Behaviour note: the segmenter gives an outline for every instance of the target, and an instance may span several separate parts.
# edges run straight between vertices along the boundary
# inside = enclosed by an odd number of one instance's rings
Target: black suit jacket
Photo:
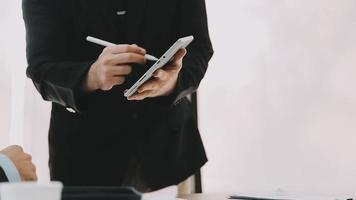
[[[0,167],[0,182],[8,182],[8,179],[6,175],[1,166]]]
[[[104,11],[113,9],[105,5],[108,0],[74,0],[23,0],[23,12],[26,29],[28,69],[27,74],[33,81],[36,88],[44,99],[52,102],[52,106],[49,135],[50,165],[51,179],[61,181],[66,185],[120,185],[127,169],[129,161],[135,159],[139,164],[142,177],[149,187],[154,189],[178,183],[191,175],[202,166],[207,160],[194,115],[191,102],[187,99],[187,95],[192,94],[198,87],[204,75],[213,52],[208,32],[206,10],[204,0],[128,0],[127,16],[126,38],[119,41],[117,35],[118,31],[112,16]],[[134,66],[134,71],[125,85],[114,87],[110,92],[98,91],[85,95],[81,89],[81,84],[89,68],[101,52],[102,48],[84,41],[87,34],[117,43],[135,43],[145,48],[151,54],[160,56],[180,37],[194,34],[195,40],[188,48],[188,52],[183,62],[183,68],[180,73],[175,91],[171,96],[143,100],[135,102],[127,101],[123,96],[123,91],[130,86],[142,71],[146,70],[149,66]],[[77,113],[70,112],[65,108],[73,108]]]

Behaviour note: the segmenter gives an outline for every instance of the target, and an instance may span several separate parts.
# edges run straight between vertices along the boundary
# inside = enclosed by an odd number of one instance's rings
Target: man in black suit
[[[204,0],[66,0],[23,0],[23,12],[27,35],[27,53],[28,63],[27,74],[33,81],[37,89],[44,99],[52,102],[52,108],[49,135],[50,165],[51,180],[60,180],[66,185],[132,185],[143,191],[152,190],[181,182],[193,174],[206,163],[207,159],[194,116],[192,106],[187,96],[196,91],[204,75],[213,52],[208,32],[206,10]],[[195,39],[187,50],[183,49],[176,54],[175,59],[162,69],[157,71],[152,79],[140,88],[138,93],[126,100],[122,93],[133,84],[142,73],[150,67],[144,57],[146,53],[158,56],[163,54],[179,37],[194,35]],[[89,35],[120,44],[136,44],[134,45],[118,45],[103,49],[84,40]]]
[[[21,147],[16,145],[12,145],[0,151],[0,182],[18,182],[22,180],[25,181],[35,181],[37,180],[36,169],[35,165],[32,163],[32,158],[29,154],[25,153]]]

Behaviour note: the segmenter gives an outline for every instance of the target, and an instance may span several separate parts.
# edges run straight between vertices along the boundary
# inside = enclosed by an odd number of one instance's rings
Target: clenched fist
[[[20,146],[14,145],[6,148],[1,151],[0,152],[2,154],[8,157],[14,164],[19,172],[20,175],[23,181],[35,181],[37,180],[36,169],[35,165],[32,162],[32,158],[30,154],[24,153],[23,149]]]
[[[101,54],[95,63],[91,67],[87,75],[84,85],[84,91],[90,92],[98,89],[107,91],[112,89],[113,86],[123,84],[125,81],[125,77],[131,73],[132,69],[131,64],[135,63],[142,64],[146,62],[144,55],[146,54],[146,50],[136,45],[116,45],[114,46],[106,47]]]

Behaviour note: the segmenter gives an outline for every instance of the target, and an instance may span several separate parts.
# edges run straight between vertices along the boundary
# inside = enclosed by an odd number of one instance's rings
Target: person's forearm
[[[208,67],[208,63],[211,58],[213,54],[213,50],[209,35],[205,2],[204,0],[181,0],[177,15],[177,19],[180,23],[177,30],[178,34],[178,37],[186,35],[193,35],[195,39],[189,47],[188,45],[187,52],[188,52],[183,61],[183,66],[178,79],[176,88],[173,96],[174,104],[178,103],[180,99],[194,92],[198,89],[199,85],[205,74]]]
[[[0,166],[5,174],[8,181],[11,182],[20,182],[21,180],[21,178],[19,173],[15,165],[14,164],[7,156],[0,154]]]
[[[32,79],[36,88],[39,92],[44,100],[50,101],[61,105],[65,107],[69,107],[74,109],[79,112],[83,106],[78,101],[78,96],[81,96],[84,91],[83,86],[83,82],[88,71],[92,63],[91,60],[87,62],[65,62],[45,63],[41,65],[30,64],[27,70],[27,76]]]
[[[200,83],[204,76],[207,69],[208,63],[213,53],[207,48],[201,48],[197,49],[191,49],[191,53],[187,55],[183,62],[183,67],[179,75],[175,91],[174,99],[173,103],[176,104],[184,97],[193,93],[198,89]]]
[[[82,84],[85,79],[85,76],[93,62],[93,61],[76,62],[72,60],[69,54],[68,41],[68,37],[64,31],[68,28],[66,23],[57,12],[57,8],[53,2],[42,0],[27,0],[23,2],[23,15],[26,31],[26,52],[28,64],[27,72],[27,76],[32,79],[37,89],[40,93],[43,99],[80,111],[80,106],[77,101],[83,89]]]

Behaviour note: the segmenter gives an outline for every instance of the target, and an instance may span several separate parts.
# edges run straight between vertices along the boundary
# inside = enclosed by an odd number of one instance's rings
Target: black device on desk
[[[271,198],[255,197],[250,196],[238,195],[230,195],[228,199],[246,200],[292,200],[290,199],[277,199]]]
[[[62,193],[62,200],[116,200],[141,200],[141,193],[131,187],[79,187],[73,186],[75,187],[64,187]]]

